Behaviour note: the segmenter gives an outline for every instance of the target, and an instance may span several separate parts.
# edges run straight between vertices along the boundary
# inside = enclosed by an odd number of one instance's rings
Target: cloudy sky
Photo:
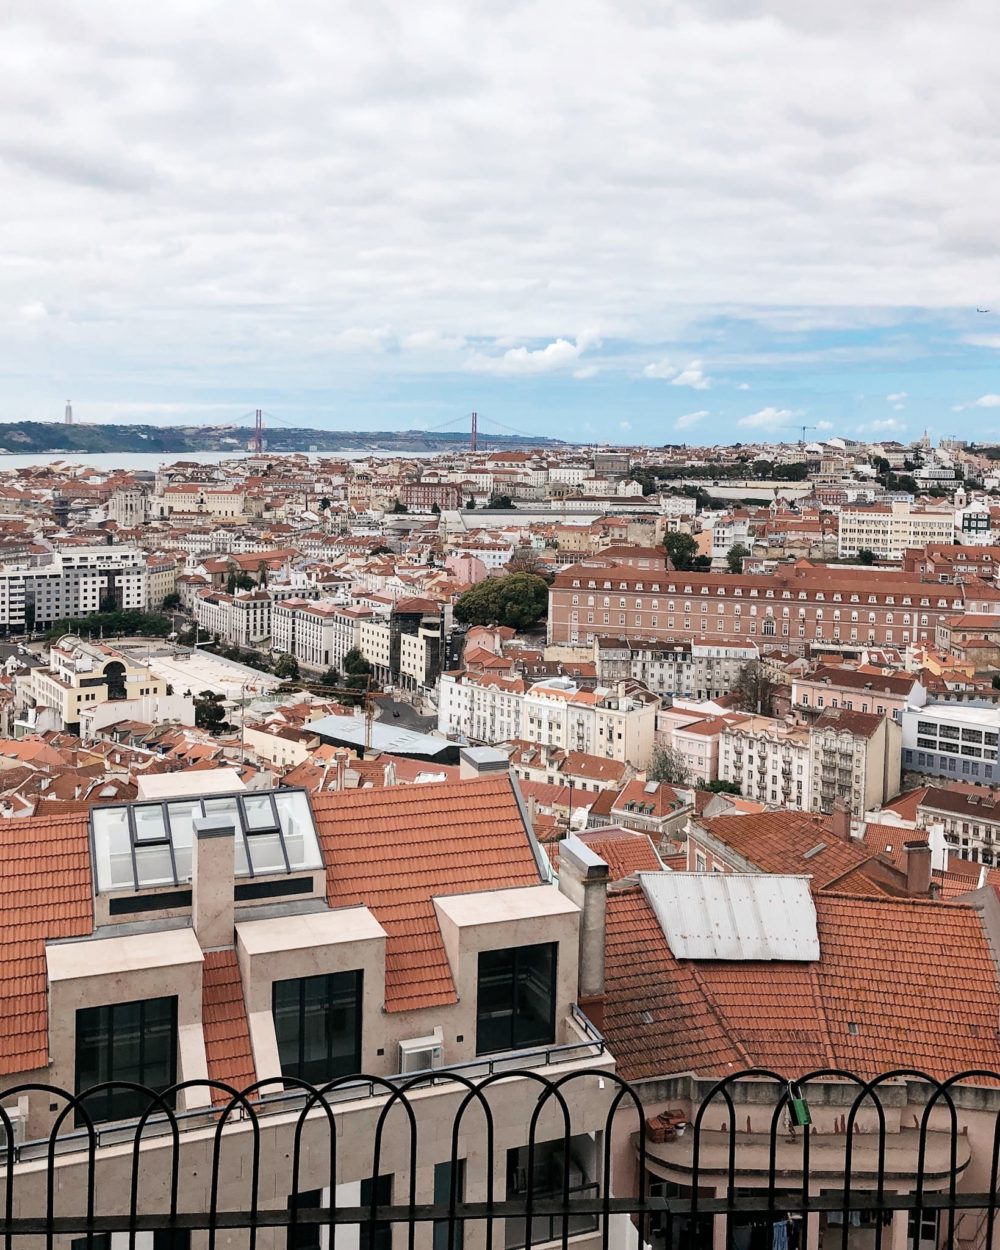
[[[0,419],[58,418],[69,395],[79,420],[227,420],[258,404],[294,423],[344,428],[432,427],[471,410],[512,429],[622,441],[715,441],[767,434],[794,439],[794,426],[901,437],[923,431],[1000,436],[999,76],[995,65],[1000,13],[993,0],[609,0],[293,1],[163,0],[157,5],[88,0],[6,0],[0,43]]]

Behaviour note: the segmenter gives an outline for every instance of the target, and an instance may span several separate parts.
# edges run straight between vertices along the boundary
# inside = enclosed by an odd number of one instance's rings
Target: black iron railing
[[[434,1250],[507,1250],[541,1244],[705,1250],[724,1245],[735,1250],[850,1250],[854,1248],[992,1250],[1000,1195],[1000,1073],[972,1070],[942,1082],[905,1068],[867,1080],[839,1069],[819,1070],[791,1080],[776,1072],[752,1069],[713,1083],[688,1077],[636,1086],[597,1066],[548,1077],[533,1069],[495,1070],[475,1077],[449,1069],[389,1080],[359,1073],[316,1088],[296,1080],[258,1082],[242,1092],[214,1082],[185,1082],[159,1093],[116,1082],[150,1100],[144,1115],[126,1125],[94,1125],[85,1100],[106,1085],[74,1095],[52,1086],[28,1083],[0,1093],[0,1236],[8,1249],[22,1236],[80,1238],[96,1249],[107,1234],[158,1231],[180,1250],[193,1230],[207,1230],[210,1250],[221,1233],[239,1229],[251,1250],[263,1230],[283,1229],[295,1250],[336,1243],[338,1231],[353,1225],[360,1250],[415,1247],[418,1227],[431,1223]],[[172,1104],[212,1096],[216,1104],[178,1113]],[[65,1132],[78,1115],[84,1128]]]

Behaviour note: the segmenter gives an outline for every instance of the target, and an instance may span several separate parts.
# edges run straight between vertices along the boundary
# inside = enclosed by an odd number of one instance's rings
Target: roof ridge
[[[721,1009],[716,1002],[699,970],[695,961],[687,960],[683,964],[689,971],[702,996],[707,1008],[742,1061],[750,1068],[756,1066],[752,1057],[735,1034]],[[674,961],[681,965],[681,960]]]
[[[821,1041],[826,1055],[831,1067],[838,1067],[838,1060],[832,1042],[832,1036],[831,1023],[827,1015],[823,996],[820,990],[818,968],[818,961],[808,964],[808,979],[817,1015],[822,1021],[822,1028]]]

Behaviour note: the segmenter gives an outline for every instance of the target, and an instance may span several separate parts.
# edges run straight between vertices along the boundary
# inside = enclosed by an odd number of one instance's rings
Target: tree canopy
[[[674,532],[665,535],[663,544],[667,555],[673,568],[678,571],[699,570],[709,568],[711,563],[709,558],[698,554],[696,539],[691,534],[683,532]]]
[[[690,773],[683,757],[678,751],[664,744],[659,744],[653,748],[646,770],[647,781],[680,785],[688,784]]]
[[[502,577],[486,579],[461,595],[455,604],[454,617],[459,623],[471,625],[500,625],[518,629],[530,628],[547,613],[548,587],[542,578],[532,573],[514,572]]]

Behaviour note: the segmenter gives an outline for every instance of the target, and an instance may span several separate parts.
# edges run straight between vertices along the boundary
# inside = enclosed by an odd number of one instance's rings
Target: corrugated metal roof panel
[[[675,958],[747,961],[773,960],[788,961],[816,961],[820,954],[816,912],[807,877],[764,874],[695,873],[640,873],[641,884]]]

